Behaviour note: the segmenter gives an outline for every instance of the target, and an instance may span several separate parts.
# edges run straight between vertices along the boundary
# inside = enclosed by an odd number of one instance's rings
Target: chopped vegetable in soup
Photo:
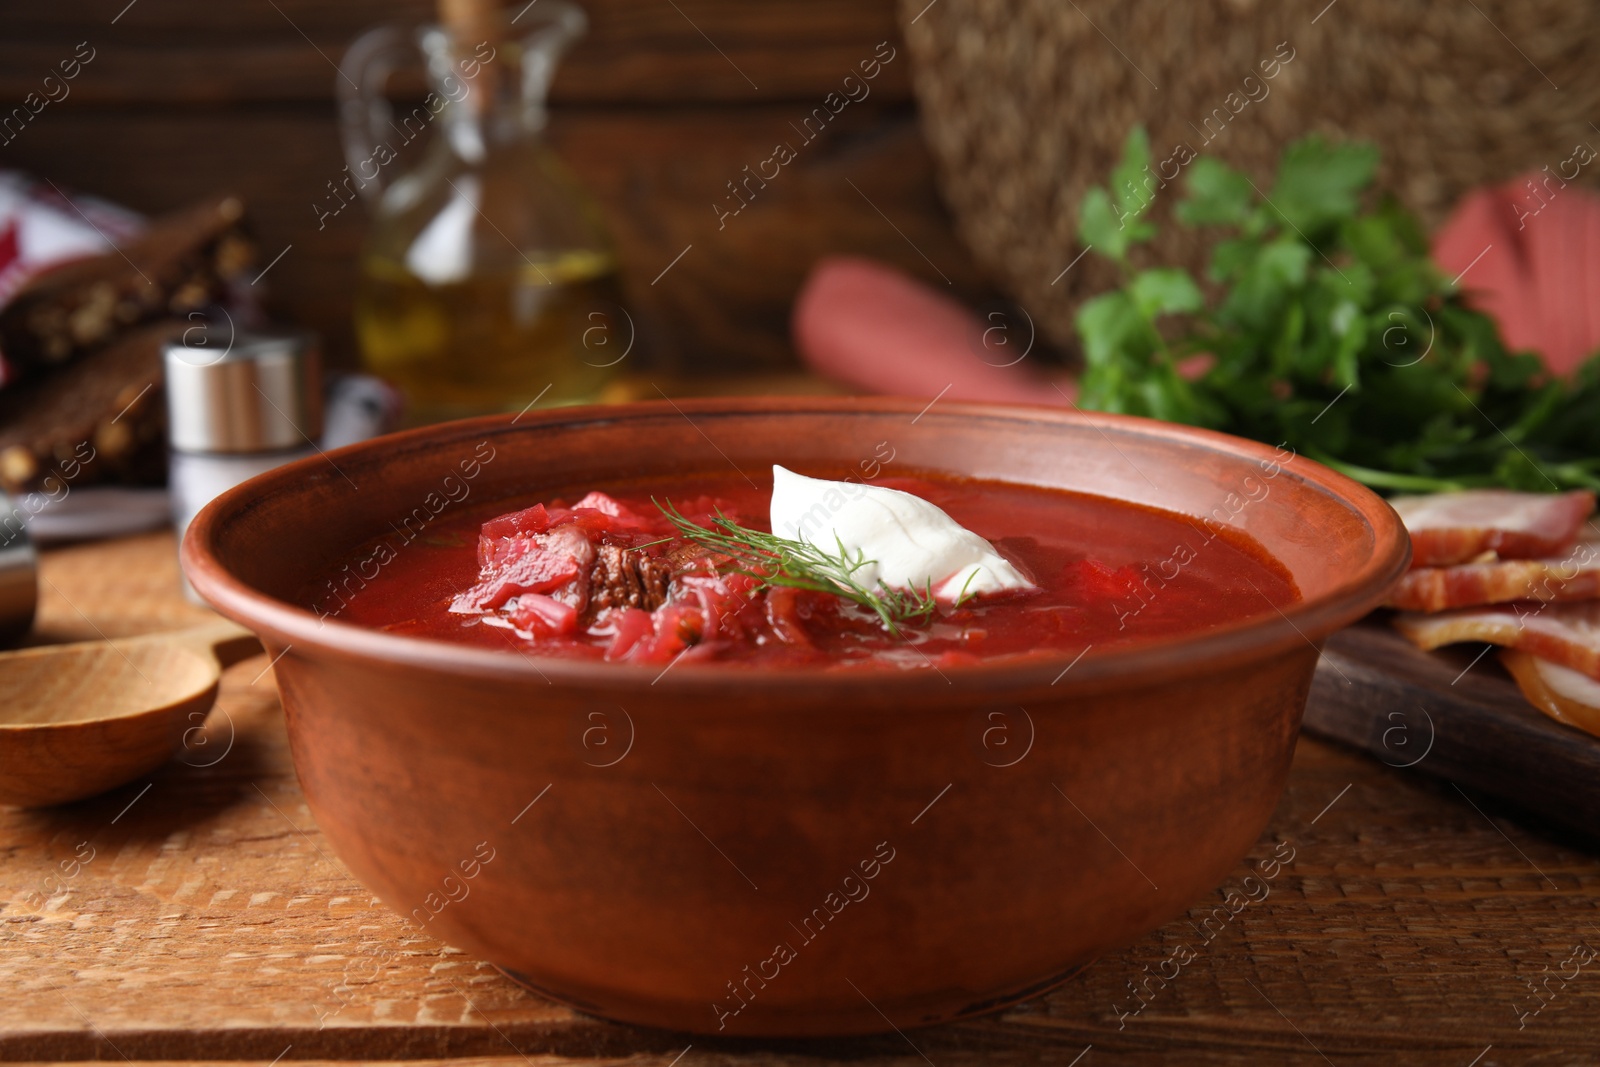
[[[1299,598],[1285,570],[1247,538],[1191,518],[1099,497],[1004,484],[924,476],[841,483],[806,478],[777,468],[778,495],[736,476],[704,475],[609,485],[595,491],[438,517],[420,535],[406,528],[370,544],[306,591],[303,601],[319,615],[394,632],[535,654],[665,666],[680,659],[761,666],[876,666],[924,669],[1029,653],[1068,653],[1198,633],[1274,612]]]

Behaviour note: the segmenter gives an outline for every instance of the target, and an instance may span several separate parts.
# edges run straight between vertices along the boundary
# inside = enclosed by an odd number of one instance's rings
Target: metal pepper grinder
[[[179,544],[191,520],[205,504],[236,484],[292,461],[314,454],[323,429],[322,381],[319,351],[315,336],[297,331],[241,333],[229,327],[194,328],[166,345],[163,353],[170,442],[169,487]],[[185,580],[185,594],[197,599]]]
[[[0,647],[8,648],[19,642],[29,631],[34,620],[37,603],[37,557],[26,529],[27,517],[6,494],[0,492]]]

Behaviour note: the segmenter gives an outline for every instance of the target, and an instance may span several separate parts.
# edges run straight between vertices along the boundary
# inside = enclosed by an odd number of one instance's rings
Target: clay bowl
[[[1227,877],[1258,839],[1282,791],[1321,639],[1372,609],[1408,563],[1409,543],[1392,509],[1361,486],[1318,465],[1223,435],[1123,417],[874,398],[715,400],[550,411],[448,424],[369,442],[267,473],[215,500],[191,526],[182,553],[190,581],[221,613],[258,632],[275,662],[296,769],[317,824],[354,874],[401,914],[546,995],[601,1017],[682,1030],[741,1035],[836,1035],[904,1028],[988,1011],[1048,989],[1096,957],[1174,918]],[[454,497],[531,501],[645,474],[741,470],[757,476],[774,460],[809,473],[843,475],[889,441],[896,473],[926,470],[1098,493],[1180,512],[1250,534],[1290,570],[1304,598],[1224,631],[1121,651],[920,671],[759,671],[686,663],[670,669],[564,661],[403,637],[317,617],[293,598],[361,544]]]

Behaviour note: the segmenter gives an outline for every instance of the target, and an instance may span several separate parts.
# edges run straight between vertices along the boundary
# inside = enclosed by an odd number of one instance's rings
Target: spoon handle
[[[245,628],[225,619],[219,620],[172,633],[149,636],[210,653],[223,668],[259,653],[262,647],[257,637]]]

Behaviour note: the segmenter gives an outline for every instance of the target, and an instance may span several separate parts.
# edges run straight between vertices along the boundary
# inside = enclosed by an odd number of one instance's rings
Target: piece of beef
[[[674,566],[665,559],[652,557],[641,550],[609,544],[598,545],[594,563],[589,573],[589,607],[592,614],[610,608],[637,608],[647,611],[655,611],[666,603]]]

